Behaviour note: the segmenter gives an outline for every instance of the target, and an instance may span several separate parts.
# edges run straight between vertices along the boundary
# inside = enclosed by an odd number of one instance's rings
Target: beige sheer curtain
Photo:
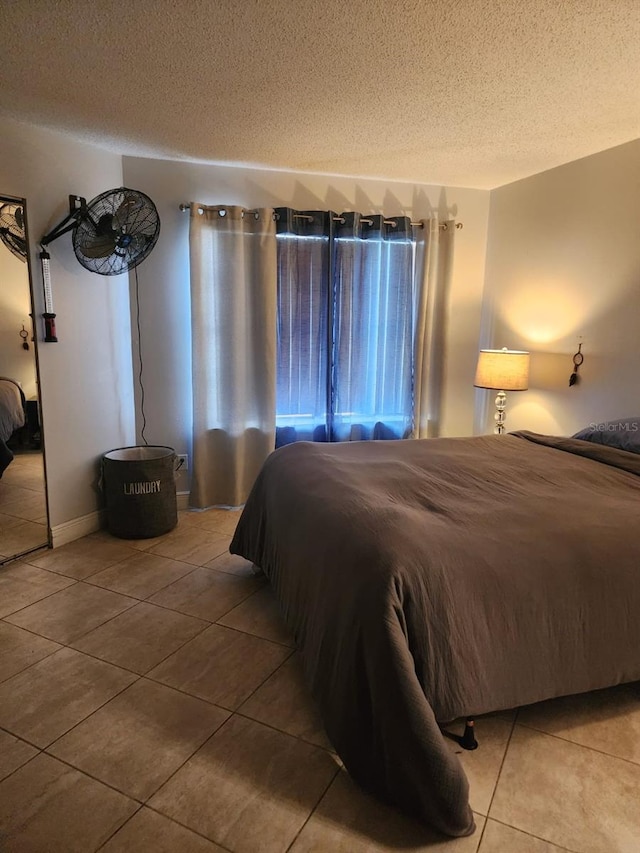
[[[455,222],[449,221],[444,229],[436,219],[423,220],[423,227],[416,230],[416,323],[414,337],[414,438],[428,438],[437,436],[440,429],[446,336],[446,309],[449,287]]]
[[[275,225],[272,208],[249,211],[234,206],[210,207],[193,203],[190,212],[190,241],[193,403],[193,436],[191,506],[201,508],[217,505],[236,506],[244,503],[263,462],[275,446],[276,329],[277,258]]]

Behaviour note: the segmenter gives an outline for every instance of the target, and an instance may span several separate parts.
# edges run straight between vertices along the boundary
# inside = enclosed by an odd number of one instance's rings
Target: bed
[[[259,565],[269,579],[300,651],[305,675],[331,741],[352,777],[365,789],[452,837],[474,832],[467,781],[458,758],[446,743],[440,727],[446,722],[640,679],[640,537],[637,532],[640,503],[640,455],[581,440],[522,432],[501,436],[335,444],[296,443],[277,450],[268,458],[247,501],[229,550]]]
[[[25,397],[19,383],[14,380],[4,377],[0,377],[0,477],[13,459],[13,454],[7,443],[17,430],[21,429],[25,424]]]

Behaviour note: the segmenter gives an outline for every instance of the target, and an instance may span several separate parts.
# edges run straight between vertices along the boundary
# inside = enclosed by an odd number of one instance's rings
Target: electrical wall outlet
[[[177,459],[179,460],[177,468],[177,472],[188,472],[189,468],[189,463],[188,454],[177,454]]]

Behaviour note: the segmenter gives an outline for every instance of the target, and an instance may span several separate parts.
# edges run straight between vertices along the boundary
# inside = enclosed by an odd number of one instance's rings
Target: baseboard
[[[55,526],[51,528],[52,542],[52,547],[58,547],[97,531],[106,526],[106,510],[98,510],[86,515]],[[177,510],[189,510],[189,491],[177,492]]]
[[[89,514],[82,516],[52,527],[51,532],[52,547],[58,547],[80,538],[88,534],[93,533],[101,529],[104,525],[104,510],[98,510]]]

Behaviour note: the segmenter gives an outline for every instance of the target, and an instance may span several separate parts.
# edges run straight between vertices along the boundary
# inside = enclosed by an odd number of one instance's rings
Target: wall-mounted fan
[[[147,195],[139,191],[121,187],[101,194],[88,203],[80,196],[70,196],[70,214],[39,242],[44,246],[71,230],[74,253],[80,263],[90,271],[107,276],[116,275],[131,270],[147,257],[157,241],[160,229],[160,220],[154,203]]]
[[[120,187],[101,194],[88,203],[80,196],[69,195],[69,214],[40,241],[42,248],[40,255],[42,265],[45,302],[45,341],[56,341],[49,263],[50,257],[44,247],[65,233],[72,232],[72,242],[76,258],[87,269],[100,275],[111,276],[127,272],[142,262],[149,254],[157,242],[160,229],[160,219],[153,201],[143,192],[124,187]]]
[[[23,261],[26,261],[27,252],[23,205],[11,202],[0,205],[0,239],[14,255]]]

